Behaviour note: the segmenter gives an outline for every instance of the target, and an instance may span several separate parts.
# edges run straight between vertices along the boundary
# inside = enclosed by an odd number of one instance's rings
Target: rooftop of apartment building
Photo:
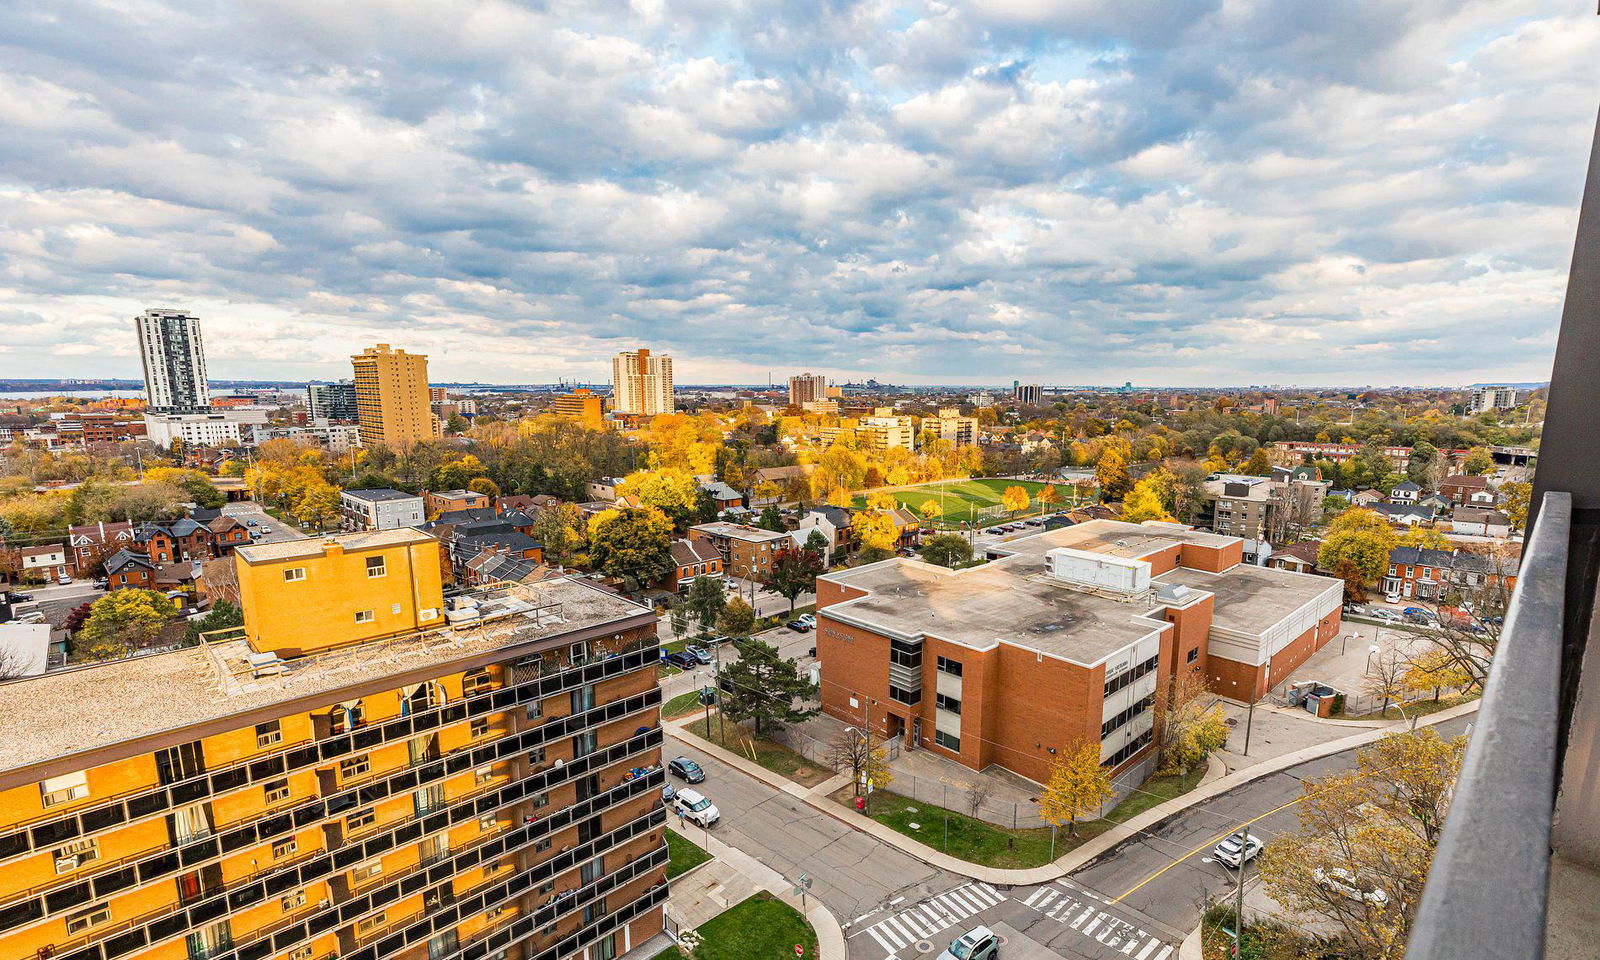
[[[512,646],[524,646],[614,624],[619,630],[635,618],[649,616],[648,610],[608,592],[565,577],[531,584],[507,585],[473,595],[479,616],[456,625],[368,641],[280,662],[272,674],[257,677],[251,644],[243,638],[219,640],[196,647],[73,668],[0,684],[0,714],[12,718],[0,743],[0,772],[76,754],[93,744],[96,749],[385,680],[402,683],[440,673],[440,667]],[[292,548],[305,544],[319,549],[322,541],[308,540],[246,548],[256,551]]]
[[[755,542],[766,542],[792,537],[789,533],[772,531],[750,525],[720,521],[691,526],[690,530],[704,533],[708,535]]]
[[[419,495],[389,488],[376,488],[372,489],[352,490],[347,489],[341,492],[349,498],[375,502],[418,498]]]
[[[1060,547],[1135,561],[1180,543],[1219,548],[1240,542],[1237,538],[1165,524],[1146,525],[1096,519],[1082,524],[1050,530],[1004,544],[1007,555],[988,564],[956,571],[903,557],[825,575],[824,579],[869,592],[868,596],[828,606],[830,617],[894,635],[933,636],[983,650],[1003,641],[1089,667],[1161,627],[1160,607],[1185,605],[1207,592],[1215,596],[1214,626],[1260,635],[1299,608],[1322,595],[1335,580],[1240,564],[1216,574],[1181,567],[1151,579],[1149,589],[1126,595],[1084,589],[1048,574],[1048,553]],[[1165,584],[1189,587],[1188,597],[1160,600],[1155,592]]]
[[[308,537],[271,543],[259,543],[237,548],[236,554],[248,563],[271,562],[323,555],[328,538]],[[414,528],[399,528],[390,530],[342,534],[334,538],[346,553],[379,548],[429,542],[435,538]]]

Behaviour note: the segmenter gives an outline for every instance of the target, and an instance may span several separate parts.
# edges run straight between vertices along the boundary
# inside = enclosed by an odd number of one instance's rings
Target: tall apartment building
[[[559,395],[554,400],[554,410],[557,416],[574,421],[592,429],[601,429],[604,421],[604,403],[602,397],[586,388],[576,388],[571,393]]]
[[[1474,388],[1469,399],[1468,408],[1469,413],[1478,414],[1492,410],[1504,410],[1513,409],[1517,402],[1517,388],[1506,386],[1485,386]]]
[[[277,960],[338,957],[342,960],[560,960],[617,957],[661,930],[666,866],[654,613],[566,578],[466,595],[443,609],[437,544],[417,531],[391,531],[241,548],[237,565],[246,618],[244,628],[199,647],[57,672],[0,685],[0,706],[10,717],[0,756],[0,956],[66,960]]]
[[[913,448],[915,444],[915,432],[912,418],[904,416],[873,416],[860,418],[855,429],[859,440],[862,446],[874,449],[886,449],[898,447]]]
[[[821,665],[823,711],[981,770],[994,763],[1042,784],[1064,748],[1080,741],[1099,744],[1103,764],[1118,775],[1153,760],[1157,695],[1178,670],[1200,673],[1215,692],[1243,701],[1261,697],[1339,632],[1342,586],[1335,579],[1243,565],[1241,540],[1170,524],[1094,520],[991,547],[996,560],[959,571],[905,558],[823,574],[817,581],[817,655]]]
[[[635,351],[620,351],[613,359],[613,408],[616,413],[646,416],[675,413],[673,389],[672,360],[670,356],[650,353],[648,349],[640,348]]]
[[[978,420],[974,417],[962,417],[957,408],[942,408],[937,418],[931,418],[923,420],[923,429],[957,445],[976,445],[979,434]]]
[[[359,419],[355,384],[351,382],[319,383],[312,382],[307,385],[308,416],[313,420],[337,420],[354,421]]]
[[[814,375],[809,372],[789,377],[789,406],[801,407],[810,402],[829,399],[826,378],[822,375]]]
[[[200,413],[210,409],[210,395],[199,319],[177,311],[149,309],[134,319],[143,367],[149,411],[160,414]]]
[[[1019,406],[1041,406],[1043,402],[1043,389],[1041,384],[1023,384],[1018,381],[1014,381],[1013,388],[1013,401]]]
[[[427,356],[389,348],[389,344],[379,344],[352,358],[358,420],[363,444],[383,443],[395,450],[404,449],[419,441],[433,438],[438,435],[438,426],[430,408]]]
[[[719,552],[724,572],[749,580],[763,581],[771,572],[773,560],[780,549],[796,546],[792,534],[771,531],[745,524],[721,521],[690,526],[686,535],[689,541],[709,543]]]

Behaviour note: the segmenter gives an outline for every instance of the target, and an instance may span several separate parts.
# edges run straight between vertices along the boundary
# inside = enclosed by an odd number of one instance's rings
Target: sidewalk
[[[746,774],[800,799],[811,807],[939,869],[991,884],[1033,885],[1047,883],[1067,875],[1118,844],[1189,807],[1260,778],[1303,763],[1370,744],[1389,731],[1405,729],[1406,723],[1394,723],[1357,729],[1351,735],[1289,752],[1215,778],[1210,773],[1194,790],[1152,808],[1126,822],[1113,827],[1049,864],[1027,869],[1001,869],[970,863],[927,847],[874,820],[855,813],[830,799],[830,795],[848,782],[848,775],[840,774],[810,790],[717,745],[686,732],[687,720],[662,722],[667,731]],[[1429,726],[1477,711],[1478,700],[1422,718],[1416,726]],[[770,869],[754,864],[776,877]]]
[[[692,832],[687,836],[715,858],[673,881],[669,891],[669,905],[675,918],[686,928],[695,928],[756,892],[764,890],[798,910],[801,906],[800,898],[795,896],[793,884],[778,873],[741,851],[702,831]],[[817,935],[819,960],[847,960],[848,953],[842,928],[833,914],[814,897],[806,897],[803,913]],[[717,748],[718,759],[738,758]],[[687,734],[682,735],[699,745],[702,741]]]

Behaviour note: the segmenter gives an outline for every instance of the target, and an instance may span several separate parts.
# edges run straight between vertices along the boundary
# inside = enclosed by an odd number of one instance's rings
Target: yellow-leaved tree
[[[1439,699],[1441,690],[1465,687],[1472,681],[1472,676],[1466,668],[1444,649],[1426,651],[1410,657],[1403,674],[1403,679],[1407,689],[1418,692],[1433,691],[1435,701]]]
[[[1096,817],[1101,806],[1114,795],[1109,773],[1101,763],[1100,745],[1087,741],[1078,741],[1066,747],[1055,764],[1039,800],[1041,818],[1055,826],[1068,825],[1069,835],[1074,835],[1077,820]]]
[[[1152,474],[1136,483],[1123,502],[1121,520],[1132,523],[1139,523],[1147,520],[1172,521],[1172,517],[1168,512],[1163,502],[1162,479],[1156,474]]]
[[[875,509],[866,509],[855,512],[851,520],[851,528],[860,548],[878,551],[891,551],[898,538],[898,531],[886,513]]]
[[[922,504],[918,509],[918,513],[925,519],[935,519],[943,516],[943,510],[937,499],[929,499]]]
[[[888,492],[873,492],[866,495],[866,508],[877,510],[895,510],[898,506],[898,501]]]
[[[1030,498],[1026,488],[1019,485],[1007,486],[1002,493],[1001,504],[1005,510],[1012,514],[1025,510],[1029,506]]]

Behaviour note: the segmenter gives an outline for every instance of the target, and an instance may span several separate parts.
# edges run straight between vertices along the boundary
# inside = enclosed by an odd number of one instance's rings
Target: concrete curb
[[[913,840],[816,792],[828,784],[810,790],[689,732],[677,721],[663,721],[662,726],[722,761],[798,799],[802,802],[937,868],[991,884],[1031,885],[1050,882],[1071,873],[1119,844],[1187,808],[1258,779],[1303,763],[1370,744],[1386,733],[1407,729],[1405,723],[1389,724],[1276,757],[1213,779],[1211,765],[1201,783],[1187,793],[1158,805],[1121,824],[1115,826],[1049,864],[1027,869],[991,868],[952,857]],[[1432,726],[1476,711],[1480,701],[1472,701],[1418,720],[1417,727]]]
[[[793,895],[794,884],[774,870],[747,854],[713,836],[702,833],[705,849],[778,899],[799,910],[800,898]],[[848,952],[843,931],[837,919],[816,897],[806,897],[804,915],[817,935],[819,960],[848,960]]]
[[[1177,953],[1177,960],[1203,960],[1202,929],[1198,927],[1182,940]]]

